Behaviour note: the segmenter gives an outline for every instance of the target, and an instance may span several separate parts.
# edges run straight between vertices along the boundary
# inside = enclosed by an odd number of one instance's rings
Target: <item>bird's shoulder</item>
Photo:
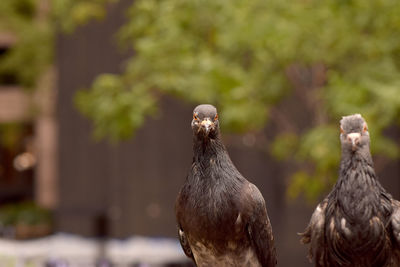
[[[237,206],[243,222],[254,227],[256,226],[253,224],[260,224],[258,226],[269,233],[271,226],[269,220],[265,201],[263,196],[258,188],[253,184],[247,181],[241,188],[239,196],[237,200],[238,201]],[[273,235],[270,232],[269,235]]]
[[[393,199],[392,200],[392,205],[393,211],[391,217],[390,223],[391,227],[391,231],[393,243],[395,243],[394,249],[391,261],[392,261],[392,266],[396,266],[400,265],[400,201]]]
[[[175,204],[175,209],[177,220],[187,226],[188,225],[195,227],[197,225],[201,228],[205,225],[227,223],[236,220],[239,213],[239,206],[244,200],[240,198],[240,193],[243,186],[243,180],[232,178],[233,179],[228,179],[212,177],[202,177],[194,176],[189,174],[188,178],[178,194]]]
[[[315,266],[322,266],[324,261],[326,257],[325,252],[325,221],[326,211],[328,203],[328,199],[324,199],[321,203],[318,204],[312,215],[309,223],[307,227],[304,232],[299,234],[301,237],[301,242],[304,244],[310,244],[308,255],[310,262],[314,258],[316,263],[321,264]]]
[[[263,266],[276,266],[276,253],[270,220],[269,220],[265,201],[259,189],[253,183],[248,182],[243,185],[241,193],[241,200],[240,213],[246,226],[248,236],[259,262]]]
[[[393,231],[393,235],[397,243],[400,245],[400,202],[397,200],[393,199],[392,202],[393,212],[391,218],[391,224]]]
[[[247,204],[248,208],[256,208],[261,206],[261,207],[265,206],[265,201],[260,191],[257,186],[246,180],[243,184],[240,191],[240,197],[244,204]]]
[[[305,244],[309,243],[313,240],[316,240],[320,238],[324,235],[324,231],[326,216],[326,211],[328,203],[328,199],[325,199],[317,205],[311,217],[309,224],[306,229],[305,232],[300,234],[302,237],[301,241]]]

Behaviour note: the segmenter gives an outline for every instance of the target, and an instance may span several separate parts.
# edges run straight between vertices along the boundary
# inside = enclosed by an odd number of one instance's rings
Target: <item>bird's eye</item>
[[[199,120],[199,119],[196,113],[193,114],[193,119],[197,121]]]
[[[368,127],[366,123],[364,123],[363,130],[363,132],[367,132],[368,131]]]
[[[214,120],[215,122],[218,118],[218,114],[216,114],[214,118]]]
[[[344,128],[343,130],[342,126],[340,126],[340,131],[343,135],[345,133]]]

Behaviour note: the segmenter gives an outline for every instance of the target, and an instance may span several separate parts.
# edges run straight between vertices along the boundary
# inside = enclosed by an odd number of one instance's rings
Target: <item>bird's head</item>
[[[214,106],[207,104],[203,104],[196,107],[193,112],[193,119],[191,124],[194,134],[198,136],[207,137],[211,137],[216,136],[219,128],[219,124],[217,110]]]
[[[366,122],[360,114],[353,114],[355,115],[344,116],[340,122],[340,133],[341,131],[340,137],[342,148],[353,151],[353,152],[365,147],[369,147],[370,138],[369,137],[368,127]]]

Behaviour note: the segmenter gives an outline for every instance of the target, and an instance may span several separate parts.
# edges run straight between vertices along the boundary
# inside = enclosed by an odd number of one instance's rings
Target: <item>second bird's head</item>
[[[194,134],[201,137],[206,138],[213,138],[217,136],[219,128],[219,124],[217,110],[214,106],[207,104],[203,104],[196,107],[193,112],[193,119],[191,125]]]
[[[354,152],[362,148],[369,147],[370,138],[369,137],[368,127],[366,122],[360,114],[353,114],[355,115],[344,116],[340,122],[340,138],[342,145],[343,149],[349,150]]]

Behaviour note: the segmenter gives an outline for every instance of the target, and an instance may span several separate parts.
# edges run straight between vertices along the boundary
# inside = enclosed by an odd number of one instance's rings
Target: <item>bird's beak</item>
[[[352,143],[352,150],[354,151],[359,143],[360,142],[361,134],[359,133],[351,133],[347,135],[347,139]]]
[[[205,118],[201,123],[201,127],[205,129],[206,133],[207,134],[208,134],[211,128],[214,123],[208,118]]]

